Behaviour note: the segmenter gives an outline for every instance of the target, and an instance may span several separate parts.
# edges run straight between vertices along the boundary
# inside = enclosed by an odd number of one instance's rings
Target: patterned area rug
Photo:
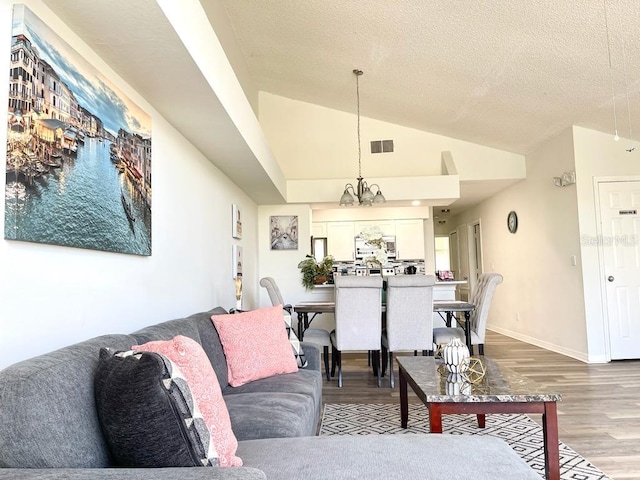
[[[423,404],[410,404],[409,409],[409,428],[405,429],[400,428],[400,404],[327,404],[324,409],[320,435],[410,434],[421,433],[429,433],[428,411]],[[542,428],[526,415],[498,414],[486,415],[486,428],[478,429],[475,415],[443,415],[443,433],[454,434],[490,435],[503,439],[544,479],[544,460]],[[609,480],[608,476],[594,466],[589,461],[561,442],[559,447],[561,480]]]

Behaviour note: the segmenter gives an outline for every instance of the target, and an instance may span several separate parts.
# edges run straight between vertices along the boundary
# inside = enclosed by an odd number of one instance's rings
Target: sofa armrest
[[[321,371],[321,359],[320,352],[316,344],[309,343],[302,341],[301,345],[308,363],[306,369],[313,370]]]
[[[0,480],[50,480],[63,478],[67,480],[266,480],[266,475],[260,470],[255,468],[243,467],[222,468],[218,467],[181,467],[179,468],[98,468],[92,469],[76,468],[64,469],[60,468],[50,469],[36,469],[0,468]]]

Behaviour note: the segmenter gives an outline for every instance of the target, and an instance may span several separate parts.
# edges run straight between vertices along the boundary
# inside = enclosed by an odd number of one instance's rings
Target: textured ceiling
[[[219,18],[222,3],[245,57],[250,77],[258,90],[354,113],[353,67],[365,70],[360,82],[362,115],[525,155],[541,142],[573,124],[606,132],[614,132],[614,95],[619,135],[635,140],[640,121],[640,0],[605,0],[608,12],[610,43],[606,36],[603,0],[496,0],[480,2],[457,0],[199,0],[210,17]],[[250,148],[160,9],[156,0],[41,0],[194,145],[258,203],[282,203],[281,194]],[[484,182],[480,185],[461,185],[461,199],[451,207],[463,209],[506,187],[502,182]],[[609,66],[608,44],[611,50],[611,70]],[[630,146],[623,140],[621,149]]]
[[[610,38],[607,42],[604,1],[586,0],[493,0],[489,2],[408,0],[304,0],[222,0],[245,56],[253,80],[260,90],[345,111],[354,111],[352,68],[361,68],[365,73],[361,80],[361,115],[527,155],[536,145],[573,124],[606,132],[614,132],[613,95],[616,99],[617,121],[620,136],[636,138],[629,128],[640,133],[640,3],[636,0],[606,1]],[[609,66],[608,44],[611,48],[611,70]],[[201,0],[204,7],[214,0]]]

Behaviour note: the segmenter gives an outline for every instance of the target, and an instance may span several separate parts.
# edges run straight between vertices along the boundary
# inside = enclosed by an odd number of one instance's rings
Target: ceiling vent
[[[379,140],[370,142],[371,148],[371,154],[382,153],[389,153],[394,152],[394,145],[393,140]]]

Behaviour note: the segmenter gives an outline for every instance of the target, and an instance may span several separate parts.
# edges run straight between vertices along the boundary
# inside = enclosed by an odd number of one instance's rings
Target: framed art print
[[[242,247],[238,245],[232,245],[232,254],[233,258],[232,271],[232,277],[235,278],[242,277]]]
[[[242,224],[241,213],[239,208],[236,204],[232,204],[232,238],[242,239]]]
[[[298,216],[270,216],[270,236],[271,250],[298,250]]]

